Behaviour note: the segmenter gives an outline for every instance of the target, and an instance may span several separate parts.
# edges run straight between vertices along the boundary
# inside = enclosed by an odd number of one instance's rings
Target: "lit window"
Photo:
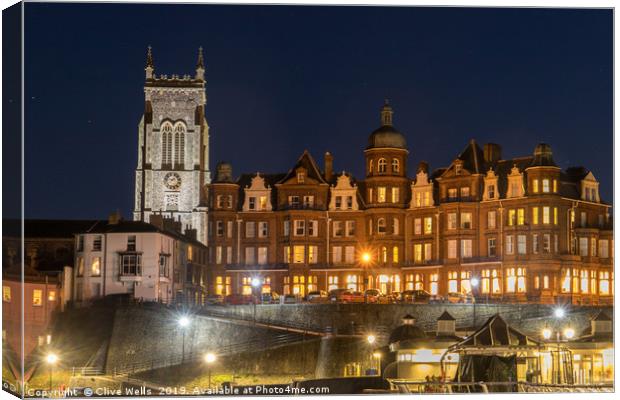
[[[550,222],[550,207],[543,207],[543,211],[542,222],[544,224],[549,224]]]
[[[525,211],[523,208],[519,208],[517,211],[517,225],[524,225],[525,221]]]
[[[387,263],[387,248],[385,247],[381,247],[381,259],[383,263]]]
[[[425,261],[428,261],[432,259],[432,244],[430,243],[425,243],[424,246],[424,257]]]
[[[250,246],[245,248],[245,265],[251,265],[255,263],[255,248]]]
[[[466,199],[470,196],[470,188],[468,187],[461,187],[461,198]]]
[[[424,281],[424,275],[422,274],[416,273],[415,275],[414,286],[414,290],[424,290],[424,284],[423,279]]]
[[[38,289],[34,289],[33,292],[32,305],[35,306],[41,306],[42,304],[42,290]]]
[[[336,289],[339,287],[338,282],[338,276],[337,276],[332,275],[328,276],[328,290],[331,290]]]
[[[565,269],[563,273],[561,287],[561,292],[564,293],[570,293],[571,291],[571,280],[570,269]]]
[[[506,292],[509,293],[514,293],[516,290],[516,286],[517,280],[515,268],[508,268],[510,269],[506,269]]]
[[[514,252],[514,246],[513,239],[514,241],[514,236],[510,235],[507,235],[506,238],[506,254],[512,255]]]
[[[83,276],[84,272],[84,258],[82,257],[78,257],[77,262],[77,276],[79,277]]]
[[[554,207],[553,212],[554,225],[558,225],[558,208],[556,207]]]
[[[398,235],[399,233],[399,219],[397,218],[393,218],[393,233],[394,235]]]
[[[414,247],[414,262],[417,263],[421,263],[422,261],[422,244],[415,244]]]
[[[438,281],[439,277],[437,273],[433,274],[431,274],[430,279],[431,277],[430,290],[431,295],[435,295],[438,294]]]
[[[346,236],[353,236],[355,235],[355,231],[356,223],[353,219],[353,221],[346,221]]]
[[[283,251],[283,262],[288,264],[289,262],[290,264],[290,246],[284,246]]]
[[[3,301],[9,303],[7,302],[11,302],[11,288],[8,286],[3,286]]]
[[[599,294],[604,295],[609,295],[610,293],[610,285],[609,276],[610,276],[608,271],[599,271]]]
[[[267,197],[265,196],[260,196],[259,199],[259,210],[266,210],[267,208]]]
[[[539,188],[538,187],[538,183],[539,183],[538,179],[533,179],[532,183],[533,183],[532,187],[533,186],[532,190],[533,188],[533,193],[538,193]]]
[[[549,179],[543,179],[542,182],[542,192],[545,193],[549,193],[550,191],[550,183]]]
[[[343,222],[341,221],[333,221],[333,233],[334,237],[338,237],[342,236],[344,231],[343,226]]]
[[[386,201],[386,188],[384,187],[378,187],[377,190],[377,202],[380,203],[385,203]]]
[[[516,210],[512,209],[508,210],[508,226],[511,226],[515,225],[516,221]]]
[[[539,223],[538,211],[539,211],[538,207],[533,207],[532,210],[532,222],[535,226],[536,225]]]
[[[91,267],[91,276],[100,276],[101,274],[101,259],[100,257],[96,257],[92,260]]]
[[[556,193],[557,193],[557,181],[555,178],[553,181],[553,192]]]
[[[448,191],[448,198],[451,199],[456,199],[457,197],[457,189],[455,188],[449,188]]]
[[[581,293],[588,293],[589,291],[589,271],[587,270],[581,270],[580,274],[581,282],[580,287]]]
[[[421,218],[418,218],[414,219],[414,234],[416,235],[420,235],[422,232],[422,220]]]
[[[471,272],[467,271],[461,271],[460,275],[460,279],[461,293],[468,294],[472,293],[471,292],[471,284],[470,282]]]
[[[293,246],[293,263],[304,263],[305,261],[305,246],[301,245],[295,245],[297,246]]]
[[[432,234],[432,217],[425,217],[424,220],[424,234]]]
[[[258,263],[259,265],[263,265],[267,264],[267,247],[258,247]]]
[[[491,271],[488,269],[486,269],[481,271],[481,293],[486,294],[490,293],[491,283],[491,279],[490,281],[491,275]]]
[[[398,263],[399,261],[399,250],[397,246],[394,246],[393,249],[393,263]]]
[[[52,290],[48,292],[48,301],[52,302],[56,300],[56,291]]]
[[[472,214],[470,213],[461,213],[461,228],[464,229],[471,229],[472,227]]]
[[[392,190],[392,202],[394,203],[398,203],[399,201],[399,188],[395,187],[393,187]]]
[[[316,264],[318,261],[318,246],[308,246],[308,263],[311,264]]]
[[[457,280],[458,276],[458,272],[456,271],[451,271],[449,272],[448,273],[448,289],[449,293],[457,293],[458,291],[458,282]]]
[[[600,259],[601,258],[608,258],[608,240],[604,239],[600,239],[602,240],[599,240],[599,251],[598,251]]]

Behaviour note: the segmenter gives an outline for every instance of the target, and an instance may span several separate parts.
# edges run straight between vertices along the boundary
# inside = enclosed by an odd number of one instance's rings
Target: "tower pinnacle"
[[[196,74],[195,78],[198,80],[204,80],[204,75],[205,69],[204,64],[203,49],[201,45],[198,50],[198,58],[196,68]]]
[[[147,48],[147,54],[145,71],[145,75],[146,79],[153,79],[154,66],[151,46],[149,45]]]

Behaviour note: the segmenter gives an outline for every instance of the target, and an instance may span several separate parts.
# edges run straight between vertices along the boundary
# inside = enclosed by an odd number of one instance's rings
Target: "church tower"
[[[156,76],[152,52],[150,45],[147,52],[144,89],[145,97],[145,109],[139,125],[138,136],[138,160],[135,178],[135,192],[134,219],[149,222],[151,214],[162,214],[181,222],[184,230],[189,228],[196,229],[197,240],[206,243],[206,223],[207,205],[204,188],[210,182],[209,159],[209,129],[204,112],[206,98],[204,74],[205,70],[202,48],[199,49],[195,75],[162,75]]]

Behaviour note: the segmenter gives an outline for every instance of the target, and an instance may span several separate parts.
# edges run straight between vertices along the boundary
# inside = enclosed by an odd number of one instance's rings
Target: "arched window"
[[[377,221],[377,233],[381,234],[385,234],[386,232],[386,222],[385,218],[379,218]]]
[[[368,169],[368,175],[372,175],[373,171],[373,160],[371,160],[373,159],[369,160]]]
[[[162,138],[162,164],[171,164],[172,152],[172,126],[168,121],[161,126]]]
[[[392,173],[399,173],[400,171],[400,164],[398,159],[397,158],[393,158],[392,161]]]
[[[176,165],[184,165],[185,157],[184,158],[185,138],[185,126],[181,123],[177,123],[174,128],[175,138],[175,147],[174,160]]]
[[[385,158],[380,158],[378,161],[378,173],[384,173],[386,172],[387,162]]]

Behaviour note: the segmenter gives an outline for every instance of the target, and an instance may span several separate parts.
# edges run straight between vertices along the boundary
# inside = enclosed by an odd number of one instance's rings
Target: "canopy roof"
[[[474,333],[450,348],[453,350],[470,347],[499,347],[504,348],[508,346],[513,347],[534,346],[536,347],[544,345],[539,341],[534,339],[524,334],[518,330],[508,325],[505,321],[498,313],[486,320],[488,321]]]

